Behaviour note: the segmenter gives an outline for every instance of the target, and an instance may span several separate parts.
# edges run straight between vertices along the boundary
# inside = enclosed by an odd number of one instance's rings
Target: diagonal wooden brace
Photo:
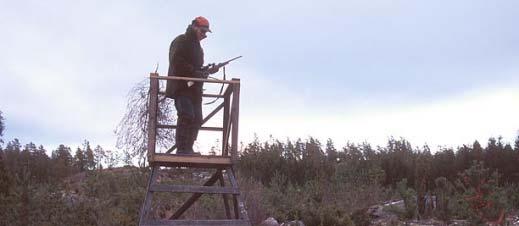
[[[200,198],[203,194],[204,193],[194,193],[175,213],[169,218],[172,219],[178,219],[184,212],[190,208],[192,204]],[[216,181],[218,181],[220,177],[221,171],[219,168],[216,173],[214,173],[210,179],[202,185],[205,186],[210,186],[214,185]]]

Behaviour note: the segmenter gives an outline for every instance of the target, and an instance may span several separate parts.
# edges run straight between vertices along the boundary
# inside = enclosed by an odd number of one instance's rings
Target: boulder
[[[302,221],[296,220],[294,221],[286,222],[281,224],[280,226],[305,226],[305,225]]]
[[[270,217],[268,218],[259,224],[259,226],[280,226],[277,220],[272,217]]]

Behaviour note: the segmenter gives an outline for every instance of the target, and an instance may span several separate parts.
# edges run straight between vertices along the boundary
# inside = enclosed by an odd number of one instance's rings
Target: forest
[[[242,144],[237,170],[240,186],[251,222],[256,225],[268,217],[274,217],[280,221],[301,220],[307,225],[370,225],[366,210],[369,206],[393,200],[404,200],[405,210],[394,210],[401,219],[419,219],[434,218],[447,222],[457,219],[464,219],[471,225],[485,225],[491,222],[502,224],[504,217],[519,208],[519,136],[511,143],[506,143],[499,137],[451,148],[447,147],[433,151],[427,146],[414,146],[404,138],[389,138],[386,145],[373,147],[368,143],[349,143],[343,147],[336,147],[330,138],[322,143],[317,139],[310,137],[293,140],[281,140],[274,138],[263,141],[257,139],[248,144]],[[65,144],[49,149],[31,142],[23,144],[17,139],[6,141],[2,139],[8,123],[0,113],[0,225],[116,225],[136,225],[141,204],[145,194],[149,167],[136,165],[131,157],[85,141],[81,147],[70,147]],[[210,218],[212,202],[206,206],[200,206],[198,210],[206,208]]]

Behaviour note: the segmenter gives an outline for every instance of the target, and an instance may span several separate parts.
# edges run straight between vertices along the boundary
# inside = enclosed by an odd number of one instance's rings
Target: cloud
[[[269,135],[282,139],[287,136],[292,139],[312,136],[324,140],[331,137],[339,146],[344,145],[346,141],[359,142],[366,141],[375,145],[380,145],[384,146],[390,136],[397,138],[402,137],[407,139],[415,145],[429,144],[433,149],[444,145],[454,147],[464,144],[470,144],[476,139],[483,143],[490,137],[504,136],[506,142],[513,142],[519,129],[519,122],[516,118],[519,113],[519,106],[515,103],[519,102],[519,84],[505,89],[500,88],[474,91],[460,96],[454,97],[431,103],[391,106],[378,105],[371,109],[350,114],[333,115],[331,114],[307,115],[303,113],[298,115],[279,117],[274,114],[242,119],[242,133],[243,139],[251,141],[255,132],[260,138],[267,139]]]

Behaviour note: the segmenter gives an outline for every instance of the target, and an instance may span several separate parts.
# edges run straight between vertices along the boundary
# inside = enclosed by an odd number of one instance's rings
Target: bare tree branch
[[[148,137],[149,80],[145,79],[134,86],[128,94],[128,100],[125,114],[114,131],[117,136],[117,141],[116,146],[124,151],[126,158],[125,160],[126,164],[131,164],[131,159],[138,157],[139,165],[145,165]],[[173,124],[176,120],[173,100],[159,95],[157,119],[159,124]],[[159,129],[157,132],[157,146],[167,149],[174,144],[174,130],[168,129]],[[161,82],[160,87],[163,91],[164,83]]]

